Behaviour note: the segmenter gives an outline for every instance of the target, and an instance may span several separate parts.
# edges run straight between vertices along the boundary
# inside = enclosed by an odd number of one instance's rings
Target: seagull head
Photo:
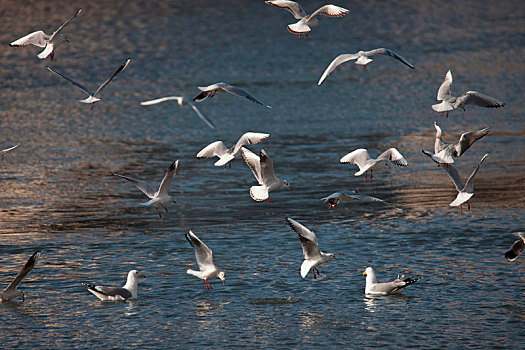
[[[292,187],[287,180],[282,180],[282,183],[283,187],[289,187],[287,188],[292,189]]]
[[[225,282],[225,273],[222,271],[220,271],[218,275],[218,278],[222,280],[224,286]]]

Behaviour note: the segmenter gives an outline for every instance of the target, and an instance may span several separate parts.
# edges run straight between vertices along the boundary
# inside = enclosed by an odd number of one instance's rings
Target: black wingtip
[[[189,232],[185,234],[185,238],[187,239],[191,246],[192,245],[193,247],[193,243],[189,234]]]

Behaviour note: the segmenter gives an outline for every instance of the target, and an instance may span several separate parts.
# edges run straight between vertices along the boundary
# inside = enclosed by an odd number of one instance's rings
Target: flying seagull
[[[336,207],[340,202],[345,202],[354,200],[358,200],[372,202],[380,202],[387,205],[391,206],[397,209],[396,207],[383,200],[373,196],[355,191],[347,190],[340,190],[342,191],[335,192],[328,196],[320,199],[324,201],[324,203],[329,205],[328,209],[332,209]]]
[[[5,290],[0,293],[0,302],[8,301],[14,298],[21,297],[23,302],[25,300],[25,296],[23,292],[17,289],[18,284],[22,281],[33,268],[40,257],[41,253],[40,251],[36,251],[28,260],[24,266],[18,274]]]
[[[437,98],[438,101],[442,101],[441,103],[432,105],[433,110],[442,114],[447,111],[446,118],[448,118],[449,111],[456,109],[463,109],[465,112],[465,105],[470,104],[490,108],[498,108],[503,107],[505,103],[493,97],[474,91],[468,91],[460,96],[458,97],[452,96],[450,87],[453,81],[451,72],[450,70],[446,73],[445,78],[438,91]]]
[[[87,88],[64,75],[54,70],[48,66],[45,67],[53,73],[65,79],[75,86],[79,88],[89,95],[85,100],[79,100],[79,102],[90,104],[89,110],[93,109],[93,104],[101,100],[102,98],[96,97],[113,79],[127,67],[130,62],[131,58],[129,58],[103,83],[99,86],[97,90],[92,94]]]
[[[269,137],[270,137],[270,134],[250,132],[245,132],[239,139],[235,145],[228,149],[223,143],[222,141],[216,141],[210,144],[201,150],[196,156],[198,158],[209,158],[217,156],[219,160],[213,164],[216,166],[224,166],[226,170],[227,163],[231,168],[231,162],[238,154],[242,146],[256,144]]]
[[[241,150],[242,155],[246,163],[252,171],[260,186],[252,186],[250,189],[250,196],[256,201],[262,201],[266,200],[269,202],[273,202],[268,192],[283,187],[292,188],[286,180],[282,180],[276,177],[274,171],[274,167],[272,159],[269,157],[263,149],[260,152],[260,156],[258,156],[246,148],[242,147]]]
[[[190,269],[187,270],[187,274],[195,276],[203,280],[207,290],[213,289],[211,285],[207,280],[210,279],[218,278],[222,280],[223,284],[225,283],[225,272],[219,270],[215,265],[213,259],[213,254],[211,249],[209,248],[190,230],[185,236],[188,241],[193,248],[195,253],[196,259],[199,266],[199,271],[197,271]]]
[[[510,250],[505,253],[505,258],[509,261],[513,261],[517,259],[524,249],[525,243],[525,233],[521,232],[518,232],[514,234],[520,238],[514,242],[510,248]]]
[[[372,181],[373,175],[373,170],[378,170],[387,166],[392,163],[398,166],[408,166],[408,162],[406,160],[396,148],[390,148],[384,152],[375,159],[371,158],[371,157],[366,149],[358,149],[349,153],[340,159],[340,163],[356,164],[360,170],[353,175],[355,176],[359,176],[365,173],[364,181],[366,181],[368,171],[370,170],[370,181]]]
[[[138,277],[145,278],[145,275],[139,274],[137,270],[130,270],[127,276],[127,280],[126,284],[122,287],[112,287],[98,286],[85,284],[88,290],[102,301],[123,301],[133,299],[137,299],[138,283]]]
[[[78,9],[76,13],[72,16],[55,31],[50,35],[45,34],[44,32],[40,30],[29,34],[8,44],[13,47],[21,46],[32,45],[43,48],[46,48],[36,56],[40,59],[44,59],[50,56],[50,60],[53,60],[54,55],[54,51],[59,44],[63,42],[68,42],[68,40],[59,33],[67,24],[81,12],[81,9]]]
[[[302,278],[305,278],[310,270],[311,268],[315,280],[320,273],[317,267],[333,258],[337,259],[335,255],[331,253],[325,253],[320,251],[315,233],[296,221],[290,218],[286,218],[289,225],[297,234],[299,239],[301,242],[303,250],[303,254],[305,259],[301,265],[300,273]]]
[[[381,283],[377,282],[375,271],[372,267],[367,267],[363,273],[363,275],[366,275],[366,279],[365,294],[370,295],[387,295],[399,293],[406,287],[414,283],[420,279],[411,277],[405,278],[403,274],[403,276],[398,276],[394,281],[390,282],[385,282]]]
[[[287,27],[290,32],[294,34],[305,34],[305,37],[308,38],[308,32],[310,32],[312,27],[318,28],[318,22],[317,15],[324,15],[330,17],[342,17],[349,13],[349,10],[341,7],[330,4],[324,5],[308,16],[299,3],[293,1],[279,0],[273,1],[265,1],[266,4],[279,8],[282,8],[287,10],[299,21],[293,24],[288,25]]]
[[[131,182],[147,196],[150,198],[150,201],[140,204],[144,206],[149,206],[154,205],[160,218],[161,218],[161,214],[158,208],[159,204],[167,213],[168,211],[164,204],[170,202],[176,203],[174,199],[168,193],[168,189],[171,182],[176,172],[178,165],[178,159],[169,166],[163,179],[161,182],[157,191],[154,190],[147,182],[140,180],[113,173],[113,175],[118,176],[122,178]]]
[[[199,110],[191,101],[184,97],[180,96],[168,96],[152,100],[140,102],[141,105],[146,106],[152,105],[160,103],[167,101],[173,100],[177,101],[179,106],[190,105],[191,107],[206,125],[212,129],[216,128],[214,124],[202,114]]]
[[[209,97],[210,98],[214,97],[216,93],[228,93],[236,95],[242,97],[244,97],[255,103],[262,105],[268,108],[273,108],[272,106],[266,105],[258,100],[250,94],[244,90],[228,84],[223,82],[219,82],[205,87],[197,87],[201,92],[194,97],[192,101],[199,102],[204,100]]]
[[[331,62],[322,75],[318,83],[319,87],[325,79],[329,75],[341,64],[351,60],[356,60],[355,64],[362,65],[363,69],[366,69],[366,65],[372,61],[372,57],[378,55],[385,55],[390,56],[398,60],[406,65],[412,69],[415,69],[413,65],[404,58],[395,52],[391,50],[384,48],[378,48],[373,50],[367,51],[360,51],[354,54],[342,54],[338,56]]]
[[[17,144],[8,148],[1,150],[0,149],[0,154],[4,154],[15,149],[21,145],[22,144],[21,142]]]

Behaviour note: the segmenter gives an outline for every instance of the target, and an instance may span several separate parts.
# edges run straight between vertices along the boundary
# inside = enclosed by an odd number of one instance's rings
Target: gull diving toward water
[[[341,190],[321,199],[325,204],[329,204],[328,209],[332,209],[336,207],[340,202],[345,202],[354,200],[358,200],[372,202],[380,202],[387,205],[391,206],[397,209],[400,209],[381,199],[363,193],[359,193],[356,191],[345,190]]]
[[[255,103],[262,105],[268,108],[273,108],[272,106],[266,105],[258,100],[250,94],[244,90],[230,85],[223,82],[219,82],[205,87],[198,87],[198,89],[202,91],[194,97],[192,101],[199,102],[204,100],[209,97],[210,98],[214,97],[216,93],[228,93],[236,95],[242,97],[244,97]]]
[[[40,59],[44,59],[50,56],[50,60],[53,60],[55,50],[61,42],[69,42],[66,38],[59,34],[67,24],[81,12],[81,9],[78,9],[76,13],[72,16],[55,31],[50,35],[45,34],[43,31],[36,31],[25,36],[10,43],[9,45],[13,47],[20,46],[33,45],[38,47],[45,48],[42,52],[36,56]]]
[[[15,149],[21,145],[22,144],[20,141],[20,143],[5,149],[1,150],[0,149],[0,154],[4,154]]]
[[[99,286],[84,284],[90,292],[96,296],[102,301],[122,301],[134,299],[137,299],[138,283],[138,277],[145,278],[145,275],[139,274],[137,270],[130,270],[127,276],[127,280],[126,284],[122,287],[111,287]]]
[[[192,108],[201,119],[203,121],[207,124],[206,125],[212,129],[216,128],[214,124],[202,114],[199,110],[191,101],[184,97],[180,96],[169,96],[165,97],[159,98],[158,99],[140,102],[141,105],[146,106],[152,105],[160,103],[167,101],[173,100],[177,101],[179,106],[190,105]]]
[[[404,58],[393,51],[385,48],[379,48],[374,50],[366,51],[360,51],[354,54],[342,54],[338,56],[331,62],[322,75],[318,83],[319,87],[325,79],[329,75],[341,64],[351,60],[356,60],[355,64],[362,65],[364,71],[368,63],[372,62],[372,57],[380,54],[390,56],[398,60],[406,65],[412,69],[415,69],[413,65]]]
[[[242,147],[241,150],[242,155],[246,163],[252,171],[260,186],[252,186],[250,189],[250,196],[256,201],[264,201],[273,202],[269,194],[270,191],[283,187],[292,188],[286,180],[282,180],[276,177],[274,171],[274,167],[272,159],[269,157],[263,149],[260,152],[260,156],[258,156],[246,148]]]
[[[405,278],[404,275],[397,277],[394,281],[390,282],[385,282],[381,283],[377,282],[377,281],[374,269],[371,267],[367,267],[363,273],[366,277],[365,294],[370,295],[387,295],[399,293],[406,287],[414,283],[421,278],[412,278],[414,277]]]
[[[503,107],[505,103],[493,97],[474,91],[468,91],[460,96],[458,97],[452,96],[450,87],[453,81],[450,69],[446,74],[445,78],[438,91],[437,98],[438,101],[442,101],[441,103],[432,105],[433,110],[442,114],[447,111],[446,118],[448,118],[449,111],[456,109],[463,109],[465,112],[465,105],[470,104],[490,108],[498,108]]]
[[[317,15],[324,15],[330,17],[342,17],[349,13],[349,10],[341,7],[330,4],[324,5],[308,16],[299,3],[293,1],[281,0],[276,0],[272,1],[265,1],[266,4],[279,8],[282,8],[287,10],[299,21],[293,24],[286,26],[291,33],[300,35],[305,33],[305,37],[308,38],[308,32],[310,32],[312,27],[318,28],[318,22]]]
[[[92,110],[95,103],[101,100],[101,98],[96,97],[113,79],[127,67],[130,62],[131,58],[128,58],[104,83],[99,86],[97,90],[92,94],[87,88],[64,75],[52,69],[48,66],[45,67],[53,73],[65,79],[75,86],[79,88],[89,95],[85,100],[79,100],[79,102],[85,103],[90,105],[89,109]]]
[[[140,180],[113,173],[113,175],[118,176],[133,183],[134,185],[150,198],[150,201],[140,204],[143,206],[149,206],[154,205],[160,218],[161,218],[161,214],[158,208],[159,204],[167,213],[168,211],[164,204],[170,202],[177,203],[168,193],[168,189],[171,182],[176,172],[178,165],[178,159],[169,166],[163,179],[161,182],[157,191],[154,190],[147,182]]]
[[[203,280],[207,290],[213,289],[208,280],[209,279],[219,278],[225,284],[225,273],[217,268],[214,263],[212,250],[205,245],[194,233],[190,230],[185,236],[188,241],[193,248],[195,253],[196,259],[199,266],[199,271],[197,271],[190,269],[187,270],[187,274],[195,276]]]
[[[216,141],[210,144],[201,150],[196,156],[198,158],[209,158],[217,156],[219,160],[213,164],[216,166],[223,166],[224,164],[225,170],[228,163],[231,168],[231,162],[238,154],[241,148],[246,145],[251,145],[256,144],[269,137],[270,137],[270,134],[250,132],[247,132],[241,136],[235,145],[228,149],[223,143],[222,141]]]
[[[511,247],[510,250],[505,253],[505,258],[509,261],[513,261],[517,259],[524,249],[525,243],[525,233],[521,232],[518,232],[514,234],[520,238],[514,242]]]
[[[408,162],[406,160],[396,148],[390,148],[384,152],[375,159],[371,158],[371,157],[366,149],[357,149],[341,158],[339,163],[357,164],[360,170],[353,175],[355,176],[359,176],[365,173],[364,181],[366,181],[368,171],[370,170],[370,181],[372,181],[373,175],[373,170],[378,170],[388,166],[390,162],[398,166],[408,166]]]
[[[466,132],[461,135],[459,141],[455,143],[445,143],[442,139],[442,131],[435,121],[434,124],[436,131],[434,151],[434,154],[423,149],[422,152],[432,158],[438,165],[454,163],[454,157],[458,158],[467,150],[471,147],[473,143],[480,139],[489,133],[489,129],[485,128],[477,131]]]
[[[310,270],[311,268],[315,279],[320,273],[317,267],[333,258],[337,259],[335,255],[331,253],[324,253],[320,251],[315,233],[296,221],[290,218],[286,218],[287,221],[291,228],[297,233],[298,237],[301,242],[303,250],[303,254],[305,259],[301,265],[300,275],[305,278]]]
[[[31,256],[15,278],[4,291],[0,292],[0,302],[8,301],[14,298],[21,297],[23,302],[25,300],[25,296],[23,292],[17,289],[18,284],[22,281],[33,268],[40,257],[41,253],[42,252],[38,251]]]

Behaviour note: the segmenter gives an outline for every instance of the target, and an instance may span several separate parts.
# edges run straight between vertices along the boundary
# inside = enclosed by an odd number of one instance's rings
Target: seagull
[[[378,158],[372,159],[367,150],[361,148],[349,153],[340,159],[340,163],[357,164],[360,170],[353,175],[355,176],[359,176],[365,173],[364,181],[366,181],[368,169],[370,172],[370,181],[372,181],[373,175],[373,169],[378,170],[389,165],[388,163],[391,162],[396,165],[401,166],[408,166],[408,163],[398,150],[395,148],[391,148],[382,153]]]
[[[8,148],[1,150],[0,149],[0,154],[4,154],[12,150],[13,150],[21,145],[22,144],[21,142],[17,144]]]
[[[305,259],[301,265],[301,277],[305,278],[310,270],[311,268],[315,279],[320,273],[317,267],[333,258],[337,260],[336,256],[331,253],[324,253],[320,251],[315,233],[296,221],[290,218],[285,218],[290,226],[297,234],[302,245],[303,253]]]
[[[224,165],[225,169],[227,164],[229,163],[229,167],[231,167],[231,162],[237,155],[242,146],[256,144],[269,137],[271,134],[250,132],[245,132],[239,139],[235,145],[228,149],[223,143],[222,141],[216,141],[210,144],[201,150],[196,156],[198,158],[209,158],[217,156],[219,160],[213,164],[216,166],[220,166]]]
[[[518,232],[514,234],[520,238],[520,239],[516,240],[512,245],[510,249],[510,250],[505,253],[505,258],[509,261],[513,261],[517,259],[524,249],[525,243],[525,233],[522,232]]]
[[[219,82],[205,87],[198,87],[198,89],[202,91],[194,97],[193,101],[197,102],[201,102],[207,98],[212,98],[217,93],[225,93],[227,92],[238,96],[247,98],[253,102],[264,106],[268,108],[273,108],[272,106],[266,105],[258,100],[250,94],[244,90],[230,85],[223,82]]]
[[[79,83],[76,82],[64,75],[54,70],[48,66],[45,67],[53,73],[65,79],[85,92],[90,96],[83,100],[79,100],[79,102],[85,103],[90,105],[89,109],[92,110],[95,103],[102,99],[95,96],[100,93],[113,79],[127,67],[130,62],[131,58],[129,58],[103,83],[99,86],[97,90],[92,94],[89,90]]]
[[[178,165],[178,160],[171,164],[168,168],[164,177],[159,186],[158,190],[156,191],[147,183],[144,181],[128,177],[114,173],[113,174],[131,182],[139,189],[150,198],[150,201],[140,204],[144,206],[149,206],[154,205],[160,218],[161,218],[161,214],[158,208],[159,204],[167,213],[168,211],[164,204],[170,202],[177,203],[168,193],[168,188],[176,172]]]
[[[449,111],[459,108],[465,110],[465,105],[471,104],[489,108],[498,108],[503,107],[505,103],[493,97],[474,91],[468,91],[460,96],[456,97],[452,96],[450,87],[453,81],[451,72],[450,70],[446,73],[445,78],[438,91],[437,100],[443,102],[431,106],[433,110],[442,114],[446,111],[446,118],[448,118]]]
[[[44,32],[40,30],[29,34],[21,38],[14,41],[9,44],[12,47],[23,46],[30,45],[30,44],[38,47],[45,48],[42,52],[36,56],[40,59],[46,59],[48,56],[52,62],[54,55],[54,51],[58,45],[62,42],[70,42],[61,35],[63,34],[59,34],[62,29],[73,19],[82,11],[79,8],[76,13],[72,16],[55,31],[50,35],[45,34]]]
[[[214,124],[202,114],[196,106],[190,101],[186,98],[181,96],[168,96],[166,97],[158,98],[158,99],[140,102],[141,105],[146,106],[152,105],[160,103],[167,101],[173,100],[177,101],[177,102],[179,106],[190,105],[192,108],[201,119],[203,121],[207,124],[206,125],[212,129],[216,128]]]
[[[271,159],[262,148],[259,156],[242,146],[241,151],[242,155],[246,163],[251,169],[260,186],[252,186],[250,189],[250,196],[256,201],[261,201],[265,200],[268,202],[273,202],[269,194],[270,191],[283,187],[292,188],[286,180],[282,180],[276,177],[274,171],[274,167],[272,159]]]
[[[203,280],[207,290],[213,289],[211,285],[207,280],[210,279],[218,278],[222,280],[223,284],[225,283],[225,272],[219,270],[215,265],[213,259],[213,255],[212,250],[205,245],[194,233],[190,230],[185,236],[188,241],[193,248],[195,253],[196,259],[199,266],[199,271],[197,271],[190,269],[187,270],[187,274],[195,276]]]
[[[301,5],[294,1],[276,0],[274,1],[265,1],[266,4],[279,8],[282,8],[287,10],[299,21],[293,24],[288,25],[287,27],[290,32],[294,34],[304,34],[307,39],[308,37],[308,32],[310,32],[312,27],[318,27],[318,21],[316,16],[320,14],[330,17],[342,17],[349,13],[349,10],[335,5],[328,4],[321,7],[308,16],[301,6]]]
[[[471,147],[473,143],[480,139],[489,133],[489,128],[485,128],[477,131],[466,132],[461,135],[459,141],[455,143],[446,143],[441,139],[442,133],[441,129],[435,121],[434,124],[436,131],[434,151],[434,154],[423,149],[422,152],[432,158],[438,165],[454,163],[454,157],[459,157],[467,150]]]
[[[400,61],[412,69],[415,69],[413,65],[404,58],[395,52],[391,50],[384,48],[378,48],[373,50],[367,51],[360,51],[354,54],[342,54],[336,57],[330,64],[326,69],[322,75],[318,83],[319,87],[325,79],[329,75],[341,64],[351,60],[356,60],[355,64],[362,65],[364,71],[368,63],[372,62],[372,57],[380,54],[390,56]]]
[[[111,287],[99,286],[84,284],[90,292],[96,296],[102,301],[122,301],[134,299],[137,299],[138,281],[138,277],[145,278],[146,276],[139,274],[137,270],[130,270],[127,276],[127,280],[126,284],[122,287]]]
[[[23,302],[25,300],[25,296],[23,292],[17,289],[18,284],[22,281],[33,268],[40,257],[41,253],[40,251],[36,251],[28,260],[24,266],[18,274],[5,290],[0,293],[0,302],[8,301],[14,298],[21,297]]]
[[[385,282],[381,283],[377,282],[377,281],[374,269],[371,267],[367,267],[363,273],[363,275],[366,275],[366,281],[365,294],[370,295],[387,295],[399,293],[406,287],[421,279],[419,278],[411,278],[413,277],[406,278],[402,275],[397,277],[394,281],[390,282]]]
[[[357,191],[345,190],[341,190],[321,199],[325,204],[329,204],[328,209],[332,209],[336,207],[340,202],[344,202],[354,200],[360,200],[372,202],[379,202],[395,207],[381,199],[362,193],[358,193]]]

